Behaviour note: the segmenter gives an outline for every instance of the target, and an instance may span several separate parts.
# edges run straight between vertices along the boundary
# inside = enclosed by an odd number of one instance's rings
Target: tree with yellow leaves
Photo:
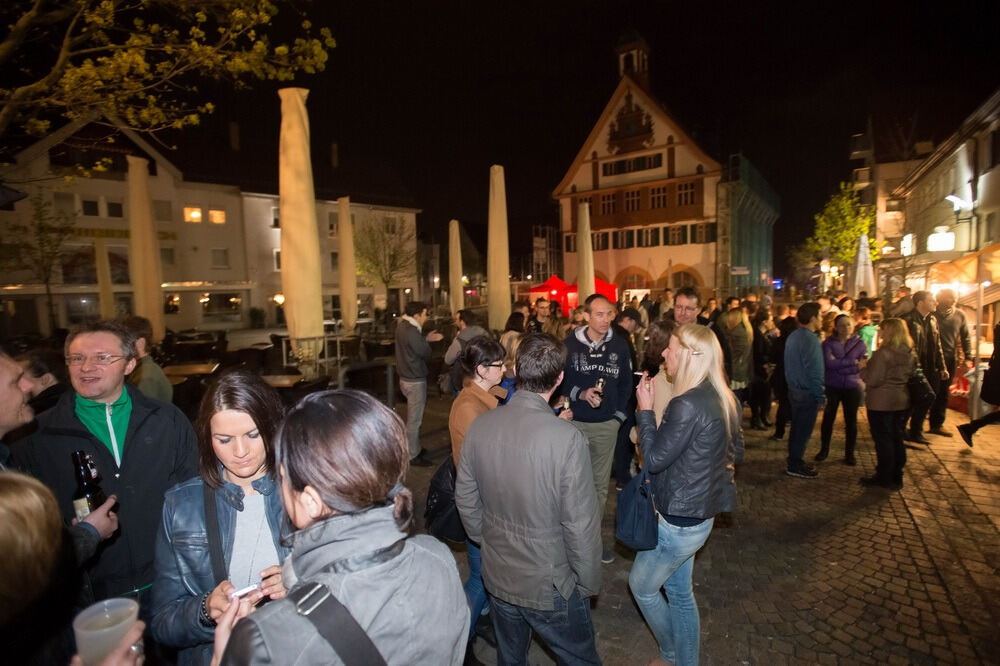
[[[198,79],[225,81],[239,88],[254,80],[291,81],[297,73],[315,73],[323,70],[334,41],[327,27],[314,36],[309,21],[301,21],[301,32],[287,43],[271,42],[279,3],[268,0],[14,0],[0,4],[0,20],[8,30],[0,42],[0,139],[19,126],[34,135],[44,134],[58,115],[71,120],[106,115],[133,129],[148,132],[197,124],[201,114],[211,112],[212,102],[200,98],[196,86]]]

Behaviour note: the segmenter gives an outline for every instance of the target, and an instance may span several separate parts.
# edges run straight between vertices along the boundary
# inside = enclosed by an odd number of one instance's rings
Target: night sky
[[[300,80],[311,91],[309,105],[315,149],[336,140],[345,166],[355,157],[386,165],[404,183],[422,213],[418,218],[421,235],[446,245],[448,219],[456,217],[485,250],[489,165],[505,166],[514,271],[517,254],[529,252],[531,224],[556,224],[557,207],[550,197],[618,83],[614,49],[623,33],[636,29],[650,45],[652,92],[707,153],[724,162],[727,155],[742,150],[781,196],[783,211],[775,229],[776,276],[786,273],[785,246],[809,235],[813,214],[852,172],[847,150],[850,135],[865,129],[866,118],[916,117],[921,138],[943,139],[1000,84],[1000,2],[880,2],[822,3],[824,9],[804,8],[815,3],[543,2],[533,3],[445,2],[320,2],[297,6],[316,26],[329,25],[338,43],[325,73]],[[239,113],[261,115],[269,87],[257,86],[254,92],[232,95]],[[285,6],[284,21],[295,17]]]

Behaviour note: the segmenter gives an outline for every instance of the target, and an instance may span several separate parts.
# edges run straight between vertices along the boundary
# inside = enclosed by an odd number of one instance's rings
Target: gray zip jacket
[[[600,520],[587,441],[584,435],[568,421],[558,419],[540,394],[519,389],[506,406],[477,416],[465,435],[456,481],[455,500],[469,538],[481,544],[483,578],[487,591],[510,604],[540,610],[553,610],[553,588],[568,600],[576,585],[584,597],[598,594],[601,584],[601,543]]]
[[[338,573],[321,571],[334,561],[360,556],[390,546],[406,536],[395,524],[392,505],[354,514],[337,515],[295,533],[292,552],[283,565],[283,583],[290,592],[301,582],[320,582],[327,586],[365,631],[388,664],[461,664],[464,657],[470,620],[467,602],[453,556],[445,545],[424,534],[407,538],[402,552],[390,560],[361,570]],[[339,665],[344,663],[306,617],[299,615],[292,600],[285,598],[265,605],[236,624],[221,662],[225,666],[256,664],[302,665],[307,664]]]

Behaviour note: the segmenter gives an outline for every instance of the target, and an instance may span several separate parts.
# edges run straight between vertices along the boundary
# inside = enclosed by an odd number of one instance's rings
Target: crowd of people
[[[864,401],[878,465],[864,485],[901,488],[907,445],[929,443],[924,433],[943,437],[949,380],[971,356],[967,326],[951,292],[903,294],[886,317],[872,300],[824,297],[795,307],[753,295],[703,302],[694,288],[616,303],[596,293],[564,318],[553,301],[515,302],[503,331],[489,332],[471,309],[455,313],[458,332],[447,349],[439,386],[454,395],[448,425],[452,452],[443,465],[451,476],[469,573],[463,587],[452,550],[435,537],[412,534],[413,498],[404,484],[409,467],[438,464],[419,441],[434,343],[443,336],[428,327],[428,306],[409,302],[396,330],[396,364],[407,420],[367,394],[350,390],[318,391],[287,410],[274,390],[254,372],[233,368],[212,379],[193,425],[170,401],[169,383],[150,355],[152,332],[141,318],[88,324],[67,335],[63,355],[34,352],[14,358],[0,351],[0,433],[10,445],[0,448],[0,534],[6,570],[24,583],[0,593],[2,636],[14,663],[68,663],[74,651],[71,618],[94,600],[130,596],[140,604],[140,620],[108,659],[108,665],[159,662],[186,664],[343,663],[477,663],[473,647],[479,636],[495,645],[500,664],[524,664],[534,634],[564,663],[600,663],[589,600],[602,590],[602,570],[617,554],[600,530],[610,490],[630,483],[639,468],[649,483],[657,524],[656,546],[636,553],[627,584],[660,650],[654,664],[698,664],[701,632],[692,581],[695,553],[706,543],[718,515],[738,510],[734,470],[743,458],[744,406],[749,410],[748,428],[788,437],[787,475],[810,480],[819,474],[805,452],[821,412],[819,463],[840,450],[832,429],[838,412],[844,413],[843,464],[856,465],[857,412]],[[82,452],[108,499],[81,513],[76,458]]]

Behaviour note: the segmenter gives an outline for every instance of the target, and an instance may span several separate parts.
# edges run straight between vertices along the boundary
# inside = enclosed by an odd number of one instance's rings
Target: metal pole
[[[984,289],[979,270],[981,257],[977,255],[977,323],[975,329],[973,352],[973,381],[970,393],[969,415],[971,420],[979,418],[979,400],[981,385],[979,366],[979,353],[983,322],[983,311]]]

